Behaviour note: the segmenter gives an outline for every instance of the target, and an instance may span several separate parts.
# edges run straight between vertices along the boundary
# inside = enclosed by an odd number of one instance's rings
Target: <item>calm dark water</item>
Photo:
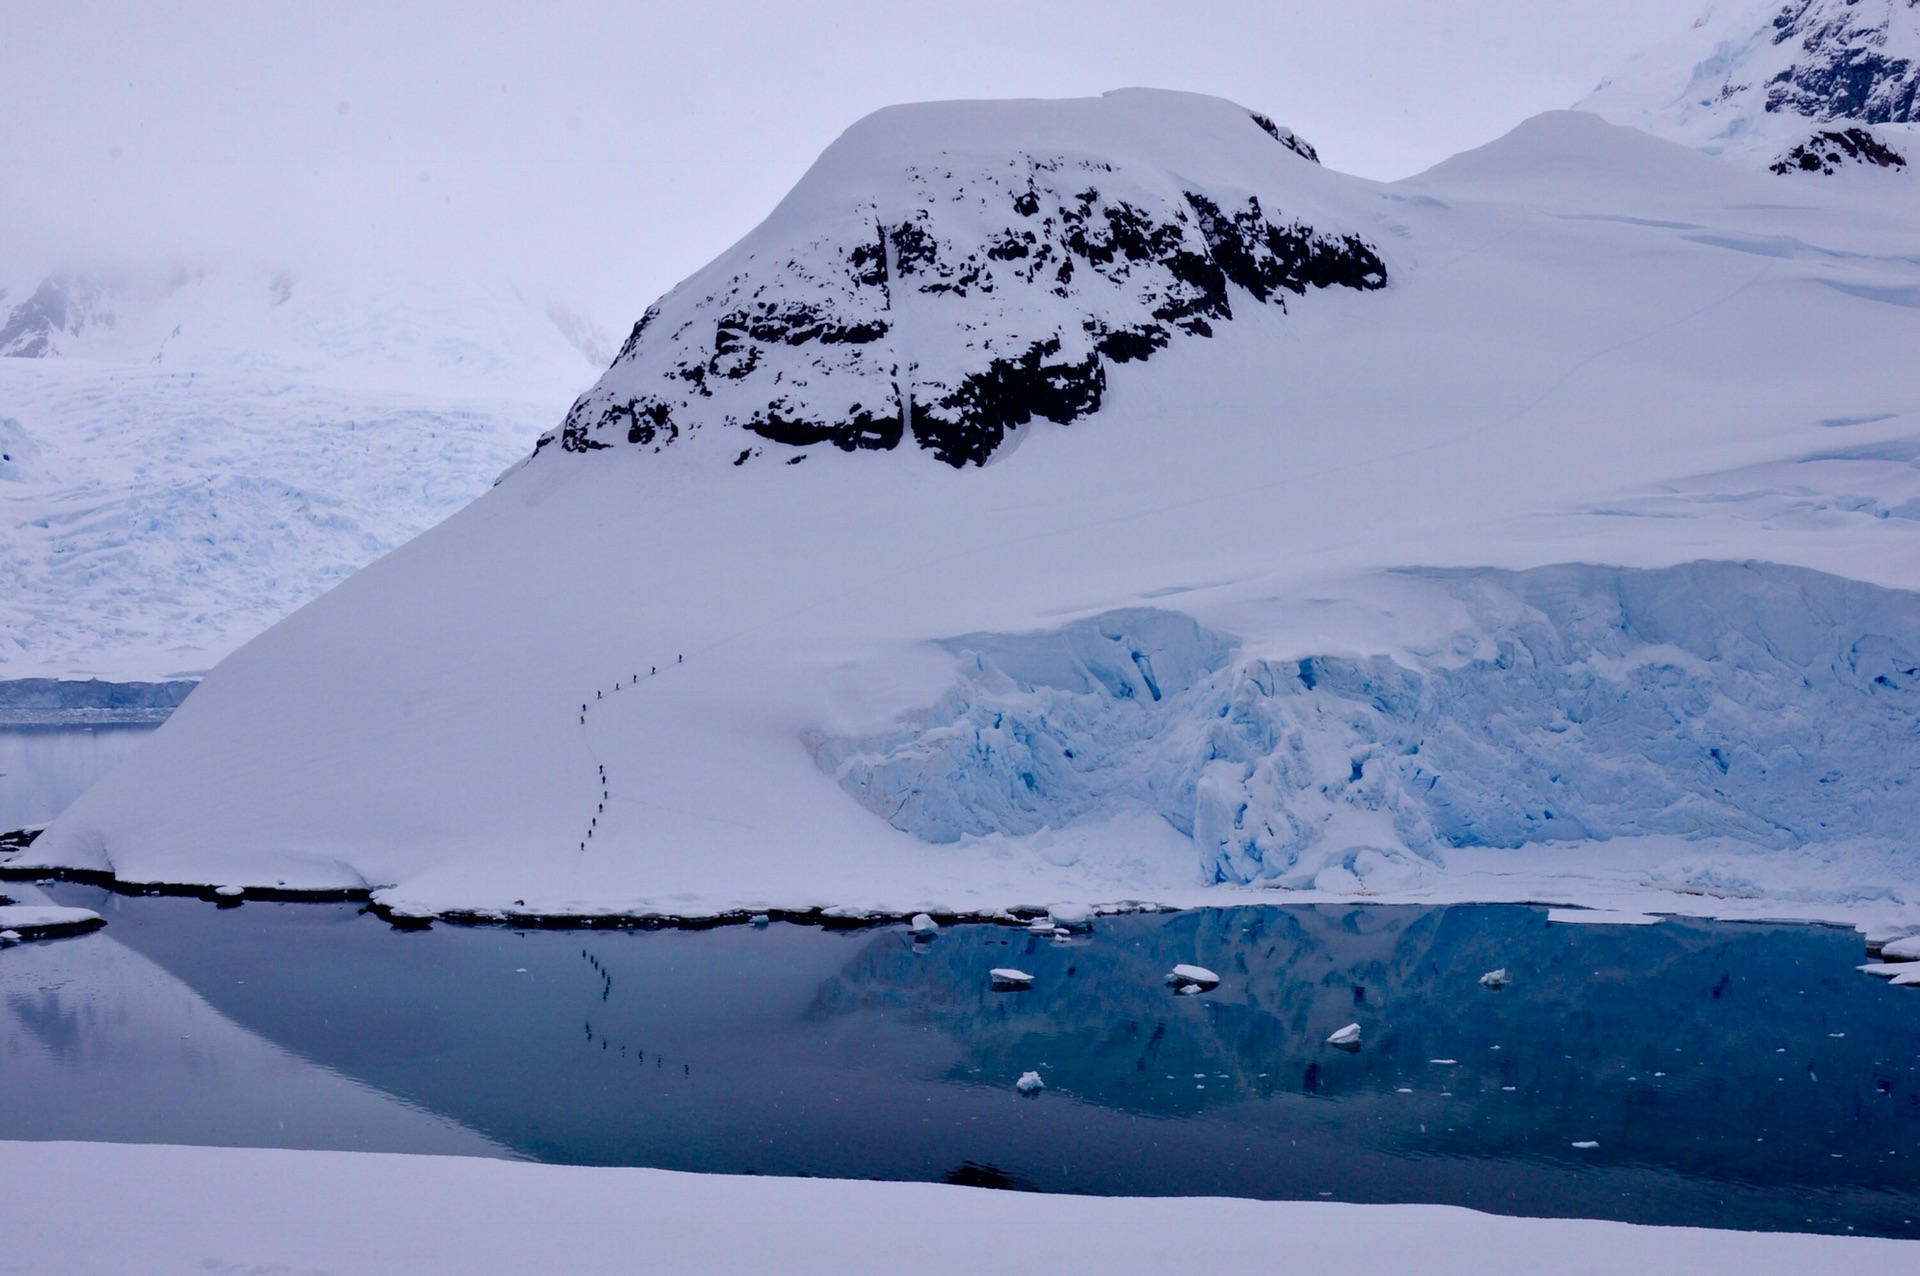
[[[0,833],[46,823],[151,736],[154,725],[34,726],[0,725]]]
[[[1251,908],[1101,919],[1092,936],[1063,946],[1007,928],[965,925],[916,947],[899,928],[840,933],[789,925],[697,931],[531,931],[446,927],[400,933],[352,906],[253,903],[223,911],[187,898],[125,898],[69,885],[53,893],[109,916],[105,932],[59,943],[80,964],[91,945],[121,944],[150,959],[245,1029],[307,1060],[538,1160],[743,1173],[956,1181],[1064,1192],[1443,1202],[1502,1212],[1738,1227],[1920,1235],[1920,994],[1858,974],[1859,937],[1841,929],[1670,921],[1651,927],[1550,927],[1542,910],[1516,906]],[[43,1097],[0,1087],[0,1137],[56,1137]],[[1210,966],[1224,981],[1206,996],[1174,996],[1161,977],[1180,960]],[[57,986],[0,1026],[42,1037],[65,1013]],[[149,1090],[187,1092],[197,1075],[156,1055]],[[986,971],[1013,964],[1037,976],[1029,992],[991,992]],[[1324,1046],[1326,1035],[1351,1020],[1363,1025],[1365,1048],[1352,1055]],[[1019,1098],[1012,1083],[1029,1068],[1047,1080],[1037,1099]],[[1504,965],[1514,982],[1493,993],[1477,977]]]

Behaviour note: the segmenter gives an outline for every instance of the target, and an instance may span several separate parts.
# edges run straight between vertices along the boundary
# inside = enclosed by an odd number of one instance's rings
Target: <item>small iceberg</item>
[[[13,942],[78,934],[105,925],[104,918],[98,913],[88,909],[45,905],[15,905],[0,905],[0,930],[13,934]]]
[[[1659,923],[1662,919],[1658,915],[1603,909],[1571,908],[1550,908],[1548,912],[1549,924],[1578,925],[1650,925]]]
[[[1920,935],[1909,935],[1884,944],[1879,952],[1884,961],[1907,962],[1920,961]]]
[[[1595,1140],[1572,1141],[1571,1146],[1577,1149],[1590,1149],[1597,1148],[1600,1144]]]
[[[1356,1023],[1350,1023],[1331,1034],[1327,1039],[1327,1044],[1339,1049],[1350,1051],[1358,1051],[1361,1044],[1361,1026]]]
[[[909,923],[909,931],[916,939],[931,938],[938,934],[939,926],[931,916],[924,912],[914,914]]]
[[[9,929],[9,930],[0,931],[0,945],[8,945],[21,942],[22,937],[19,931]]]
[[[1092,908],[1084,904],[1072,903],[1057,903],[1049,906],[1049,919],[1052,925],[1072,931],[1091,929],[1094,915]]]
[[[1186,993],[1191,989],[1195,991],[1204,991],[1217,985],[1220,981],[1220,977],[1209,969],[1195,965],[1184,964],[1176,964],[1166,977],[1166,982],[1176,987],[1177,992]]]
[[[1478,982],[1484,987],[1497,991],[1507,986],[1510,981],[1509,973],[1506,968],[1499,968],[1485,973],[1480,977]]]
[[[1027,972],[1012,968],[994,968],[989,973],[992,986],[997,989],[1008,990],[1020,990],[1029,988],[1033,984],[1034,976]]]
[[[1022,1095],[1031,1097],[1036,1095],[1046,1087],[1044,1081],[1038,1072],[1029,1070],[1023,1073],[1016,1082],[1015,1088]]]
[[[766,913],[756,913],[751,916],[749,920],[750,925],[757,927],[765,927],[770,925],[770,916]]]
[[[1056,928],[1050,917],[1042,916],[1034,919],[1028,924],[1027,929],[1030,933],[1042,935],[1052,935]]]
[[[1891,984],[1899,986],[1911,986],[1920,985],[1920,962],[1895,961],[1868,963],[1855,967],[1861,972],[1888,979]]]

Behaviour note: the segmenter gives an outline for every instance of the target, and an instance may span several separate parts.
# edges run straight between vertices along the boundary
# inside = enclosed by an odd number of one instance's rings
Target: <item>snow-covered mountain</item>
[[[1216,901],[1250,889],[1432,898],[1586,898],[1632,905],[1834,916],[1920,907],[1920,869],[1906,849],[1920,812],[1920,594],[1911,592],[1920,500],[1920,284],[1914,203],[1856,183],[1805,183],[1783,201],[1779,178],[1577,112],[1553,112],[1411,180],[1384,186],[1323,169],[1228,101],[1138,90],[1090,100],[944,104],[886,110],[849,129],[759,228],[652,308],[603,379],[497,488],[235,652],[152,740],[14,862],[112,872],[126,880],[364,889],[400,912],[708,914],[758,907],[981,911],[1050,899]]]
[[[290,611],[483,492],[608,355],[582,321],[501,288],[453,287],[389,276],[234,267],[55,272],[0,290],[0,679],[42,676],[137,678],[192,677]]]
[[[1101,408],[1109,364],[1148,359],[1178,337],[1207,337],[1234,317],[1234,297],[1279,308],[1311,287],[1384,288],[1387,273],[1374,249],[1328,214],[1306,173],[1295,181],[1289,210],[1267,208],[1243,185],[1247,172],[1315,164],[1312,148],[1255,112],[1209,121],[1205,139],[1169,135],[1157,95],[1123,92],[1097,106],[1055,108],[1057,127],[1035,132],[1018,114],[997,107],[900,107],[867,120],[836,144],[771,219],[735,251],[676,290],[642,317],[610,370],[542,443],[580,452],[624,443],[657,451],[711,426],[739,465],[763,453],[762,442],[791,448],[894,449],[907,437],[948,465],[985,464],[1016,428],[1037,417],[1065,425]],[[1249,160],[1263,132],[1274,155]],[[1231,161],[1207,163],[1206,142]]]
[[[1580,106],[1614,120],[1718,154],[1766,165],[1778,173],[1833,173],[1846,168],[1903,169],[1915,159],[1920,133],[1920,5],[1913,0],[1773,0],[1757,5],[1750,1],[1711,4],[1687,34],[1642,54],[1608,78]]]

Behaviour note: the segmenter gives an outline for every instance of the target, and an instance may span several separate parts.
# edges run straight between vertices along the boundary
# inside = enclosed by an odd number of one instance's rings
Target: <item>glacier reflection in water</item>
[[[99,724],[72,726],[0,725],[0,832],[42,825],[53,819],[91,785],[131,754],[157,728],[151,724]]]
[[[1720,1226],[1920,1234],[1920,995],[1857,974],[1858,935],[1822,927],[1669,921],[1646,927],[1549,926],[1544,909],[1515,906],[1246,908],[1101,918],[1092,935],[1063,945],[1010,927],[960,925],[919,946],[899,926],[848,932],[781,924],[700,931],[463,928],[400,933],[354,907],[258,903],[222,912],[193,899],[122,897],[66,885],[55,893],[108,915],[107,935],[152,959],[237,1023],[293,1052],[540,1160],[729,1172],[952,1181],[1053,1191],[1456,1203],[1496,1211]],[[1162,976],[1182,960],[1220,972],[1218,989],[1177,997]],[[992,992],[987,970],[1010,964],[1037,976],[1030,992]],[[1349,1021],[1364,1027],[1358,1054],[1327,1048],[1326,1035]],[[31,1095],[0,1098],[0,1138],[19,1126]],[[1046,1091],[1027,1101],[1012,1088],[1027,1069],[1044,1076]],[[1500,966],[1512,974],[1505,990],[1482,988],[1478,976]]]

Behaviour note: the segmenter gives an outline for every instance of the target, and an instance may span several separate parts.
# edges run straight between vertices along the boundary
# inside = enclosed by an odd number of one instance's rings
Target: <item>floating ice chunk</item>
[[[1034,919],[1030,922],[1027,928],[1030,933],[1046,935],[1051,935],[1056,928],[1053,922],[1049,917],[1043,916]]]
[[[1176,995],[1197,995],[1205,991],[1201,985],[1194,983],[1183,983],[1176,990]]]
[[[246,888],[236,885],[222,885],[214,889],[214,895],[224,898],[235,898],[243,896]]]
[[[1075,903],[1057,903],[1049,906],[1049,916],[1053,925],[1071,930],[1083,930],[1092,929],[1093,911],[1088,905]]]
[[[1025,989],[1032,985],[1034,978],[1032,974],[1013,968],[994,968],[989,972],[992,985],[997,988],[1006,989]]]
[[[938,934],[939,926],[929,914],[923,912],[914,914],[909,923],[910,932],[917,938],[929,938]]]
[[[1016,1082],[1016,1090],[1023,1095],[1030,1096],[1036,1095],[1046,1087],[1044,1081],[1038,1072],[1029,1070],[1023,1073]]]
[[[1595,925],[1649,925],[1657,923],[1662,919],[1656,915],[1601,909],[1569,908],[1550,908],[1548,914],[1549,923]]]
[[[1886,961],[1920,961],[1920,935],[1909,935],[1887,943],[1881,949],[1881,958]]]
[[[21,933],[15,930],[10,930],[0,931],[0,943],[10,944],[20,942],[22,938]]]
[[[1855,967],[1861,972],[1885,978],[1893,978],[1913,973],[1920,968],[1913,963],[1905,962],[1870,962]]]
[[[87,909],[46,905],[0,905],[0,930],[15,933],[16,939],[37,939],[77,933],[104,925],[104,920],[99,913]]]
[[[1327,1037],[1327,1044],[1343,1050],[1356,1051],[1361,1047],[1361,1029],[1358,1023],[1350,1023]]]
[[[751,925],[758,927],[764,927],[770,925],[770,918],[768,914],[764,913],[757,913],[752,915],[749,920]]]
[[[1479,982],[1482,986],[1495,990],[1503,989],[1510,982],[1509,973],[1506,968],[1499,968],[1487,972],[1479,978]]]
[[[1214,972],[1206,968],[1188,964],[1177,964],[1167,976],[1166,981],[1173,985],[1198,985],[1203,989],[1212,987],[1220,983],[1220,977]]]
[[[1573,1141],[1571,1146],[1580,1149],[1591,1149],[1599,1147],[1598,1141],[1592,1140]]]
[[[1893,986],[1920,986],[1920,965],[1911,965],[1909,969],[1892,976],[1889,981]]]

